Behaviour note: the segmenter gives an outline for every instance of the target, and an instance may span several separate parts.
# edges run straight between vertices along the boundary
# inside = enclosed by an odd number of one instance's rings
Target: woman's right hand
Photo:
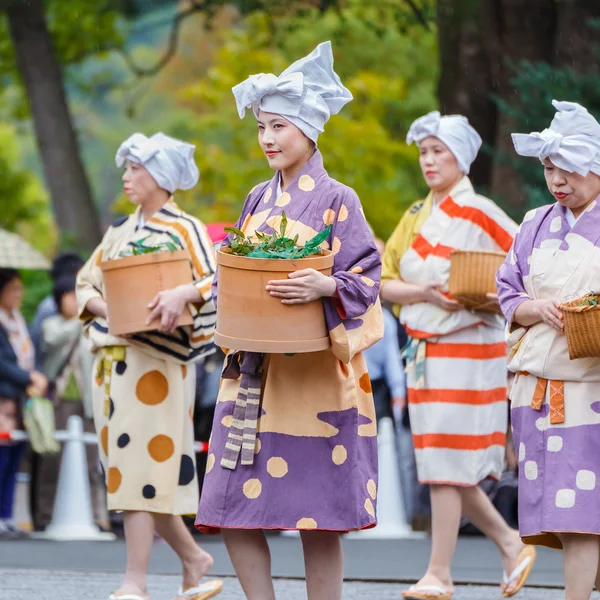
[[[437,283],[427,283],[423,288],[423,299],[424,301],[435,305],[449,312],[455,312],[461,310],[462,306],[457,301],[448,299],[441,291],[442,285]]]
[[[562,312],[558,308],[558,302],[546,299],[541,299],[539,300],[533,300],[534,304],[533,308],[539,319],[552,328],[561,333],[564,333],[564,324]]]
[[[537,299],[535,300],[527,300],[520,304],[514,312],[513,318],[513,322],[524,327],[529,327],[541,322],[543,322],[558,332],[563,333],[564,329],[563,315],[558,308],[558,302],[548,299]]]
[[[32,371],[30,374],[30,390],[34,393],[29,395],[42,396],[46,394],[48,387],[48,381],[45,375],[37,371]]]

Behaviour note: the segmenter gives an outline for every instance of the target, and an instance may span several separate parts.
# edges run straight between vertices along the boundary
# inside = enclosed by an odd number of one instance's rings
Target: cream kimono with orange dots
[[[195,397],[195,371],[192,363],[209,352],[215,321],[215,312],[210,290],[215,270],[213,249],[203,224],[180,210],[173,202],[169,202],[140,228],[139,209],[132,215],[115,223],[107,232],[102,242],[78,275],[77,296],[80,313],[95,353],[93,394],[94,418],[100,441],[100,455],[106,478],[109,510],[132,510],[171,514],[194,514],[198,499],[193,427],[193,409]],[[154,332],[135,335],[127,339],[110,336],[105,319],[93,318],[86,310],[86,305],[93,297],[102,297],[104,289],[100,262],[115,259],[129,244],[151,236],[144,244],[159,243],[172,235],[176,236],[190,253],[195,282],[201,295],[201,304],[190,307],[194,316],[194,325],[180,328],[170,335]]]
[[[270,181],[256,187],[248,197],[238,224],[249,236],[258,230],[268,232],[279,228],[283,210],[288,218],[288,236],[299,235],[299,243],[303,244],[330,223],[333,227],[330,237],[323,245],[335,253],[333,276],[337,283],[338,299],[323,299],[323,305],[332,345],[331,350],[291,355],[273,354],[265,358],[253,465],[238,463],[233,470],[220,465],[231,424],[241,379],[223,378],[216,409],[205,480],[196,525],[203,532],[215,532],[222,528],[259,529],[310,529],[345,531],[371,527],[376,523],[377,479],[377,432],[374,406],[366,364],[361,352],[383,336],[383,322],[378,297],[381,263],[358,198],[353,190],[330,178],[323,167],[321,153],[317,152],[305,165],[284,193],[278,194],[279,173]]]

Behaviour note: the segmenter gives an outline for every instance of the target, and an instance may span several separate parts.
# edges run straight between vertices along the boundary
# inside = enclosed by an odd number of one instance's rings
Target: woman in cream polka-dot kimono
[[[529,211],[525,217],[508,258],[498,273],[499,301],[509,324],[510,369],[517,374],[511,391],[513,432],[519,460],[519,518],[520,532],[525,542],[564,550],[566,597],[570,600],[589,600],[594,584],[600,589],[600,357],[570,360],[559,303],[600,289],[600,124],[579,104],[554,101],[557,113],[549,128],[540,133],[513,136],[517,153],[527,156],[535,156],[542,160],[547,186],[558,202]]]
[[[300,271],[281,282],[270,282],[267,289],[286,304],[303,303],[322,298],[332,346],[330,351],[290,355],[265,355],[262,374],[247,396],[238,395],[242,378],[234,373],[238,357],[230,351],[216,409],[203,491],[196,523],[199,530],[210,533],[222,530],[228,551],[248,600],[274,600],[269,551],[263,530],[299,530],[304,548],[308,599],[341,599],[342,557],[339,533],[374,526],[377,491],[377,449],[375,412],[366,364],[361,352],[382,337],[382,317],[378,298],[380,259],[355,192],[328,176],[315,141],[331,111],[336,112],[352,98],[333,71],[331,47],[326,43],[276,77],[272,75],[254,76],[233,90],[241,111],[251,103],[258,121],[259,142],[276,176],[254,188],[246,199],[238,225],[247,235],[278,230],[284,211],[288,221],[288,235],[303,244],[331,223],[333,229],[326,244],[335,254],[332,278],[313,270]],[[241,460],[231,460],[235,405],[248,406],[254,398],[261,404],[255,432],[244,432]],[[243,374],[248,360],[260,356],[245,352],[241,366]],[[243,456],[250,443],[250,460]]]
[[[123,177],[125,193],[138,207],[135,213],[114,223],[78,276],[77,296],[80,312],[95,353],[93,397],[95,422],[100,441],[100,454],[106,477],[109,509],[124,511],[124,523],[127,546],[127,565],[123,585],[110,599],[147,600],[146,573],[155,529],[174,549],[182,561],[183,583],[178,599],[204,600],[217,594],[222,587],[219,581],[199,583],[212,565],[212,558],[195,544],[179,515],[194,513],[198,497],[192,420],[195,391],[194,365],[186,366],[205,354],[212,338],[215,310],[210,296],[215,266],[211,243],[201,222],[181,211],[169,196],[177,189],[190,189],[198,180],[198,171],[193,159],[193,146],[160,134],[147,138],[141,134],[133,134],[117,152],[117,166],[126,165]],[[118,258],[133,243],[143,241],[146,247],[172,240],[174,236],[190,254],[194,283],[159,293],[153,302],[148,322],[160,317],[160,330],[121,338],[109,335],[101,262]],[[194,326],[176,328],[177,319],[187,304],[191,307]]]

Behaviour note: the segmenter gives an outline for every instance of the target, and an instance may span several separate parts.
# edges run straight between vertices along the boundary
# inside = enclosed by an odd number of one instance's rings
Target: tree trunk
[[[491,19],[487,12],[486,1],[474,3],[469,0],[438,0],[437,9],[439,47],[441,66],[441,73],[438,88],[438,95],[442,114],[461,114],[467,116],[471,124],[481,136],[486,146],[493,147],[496,139],[496,129],[497,109],[491,98],[494,87],[492,65],[492,47],[488,36],[487,23]],[[485,188],[491,180],[492,164],[492,155],[483,149],[471,169],[470,176],[476,186]]]
[[[66,99],[61,70],[46,23],[42,0],[10,2],[6,11],[19,71],[26,89],[46,182],[49,187],[57,223],[62,235],[74,241],[81,250],[91,250],[101,241],[101,231],[90,188],[82,162],[79,148]]]
[[[533,62],[543,61],[554,63],[554,34],[556,22],[555,9],[555,0],[492,0],[496,5],[497,15],[495,32],[497,53],[493,60],[497,70],[496,81],[496,93],[505,100],[510,100],[516,92],[510,82],[511,74],[509,64],[525,60]],[[502,156],[514,156],[514,149],[510,134],[514,131],[513,123],[507,115],[500,113],[497,123],[495,150],[500,154],[493,167],[491,182],[491,192],[511,215],[519,217],[525,202],[524,194],[521,183],[513,166],[502,159]]]

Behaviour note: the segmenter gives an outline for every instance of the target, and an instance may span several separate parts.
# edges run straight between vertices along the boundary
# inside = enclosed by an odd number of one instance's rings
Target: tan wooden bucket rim
[[[323,250],[321,254],[304,258],[292,259],[276,259],[250,258],[243,256],[234,255],[226,251],[229,247],[221,247],[217,253],[217,263],[223,266],[245,270],[262,271],[280,271],[291,272],[297,270],[308,268],[319,270],[332,267],[334,262],[334,253],[328,250]]]
[[[493,256],[506,257],[507,253],[502,251],[490,250],[465,250],[457,249],[451,251],[451,256],[457,254],[479,254]]]
[[[148,254],[106,260],[100,263],[100,267],[103,272],[118,269],[155,263],[162,263],[190,259],[190,255],[188,250],[177,250],[179,251],[156,252]]]

